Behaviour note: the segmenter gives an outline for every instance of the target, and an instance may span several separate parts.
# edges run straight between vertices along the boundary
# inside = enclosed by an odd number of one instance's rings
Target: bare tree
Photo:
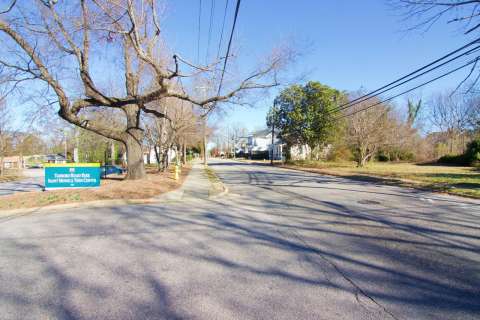
[[[6,103],[4,99],[0,99],[0,175],[3,176],[4,174],[4,158],[8,150],[10,137],[8,125],[10,122],[10,115]]]
[[[211,96],[199,98],[194,91],[177,85],[178,79],[197,77],[210,78],[218,82],[217,67],[225,57],[206,66],[197,66],[176,54],[169,56],[161,37],[160,7],[155,0],[83,0],[71,1],[33,0],[28,3],[13,1],[0,10],[0,39],[9,50],[0,49],[0,64],[15,71],[16,81],[40,81],[53,91],[60,117],[72,124],[125,144],[127,152],[128,172],[127,179],[138,179],[145,176],[142,145],[144,134],[141,122],[142,114],[147,113],[163,119],[167,114],[149,107],[154,103],[167,97],[179,99],[198,106],[208,111],[221,102],[242,103],[244,92],[255,89],[267,89],[278,85],[278,72],[293,55],[287,50],[274,50],[273,54],[242,80],[226,81],[225,92],[214,92]],[[123,114],[124,122],[120,127],[100,125],[91,119],[91,110],[114,109]],[[108,94],[99,81],[104,71],[110,68],[113,77],[123,89],[121,94]]]
[[[450,154],[459,153],[463,152],[467,142],[465,136],[468,130],[472,129],[473,119],[477,117],[478,107],[476,109],[473,97],[458,93],[452,94],[449,92],[445,92],[434,95],[429,102],[429,117],[434,128],[444,134],[447,140]]]
[[[160,170],[164,170],[168,167],[167,156],[169,150],[174,148],[178,157],[184,164],[186,161],[186,150],[187,146],[197,145],[200,142],[202,134],[200,116],[195,113],[193,104],[184,102],[185,101],[175,98],[167,98],[161,100],[159,104],[156,108],[162,110],[168,117],[160,119],[159,118],[150,116],[145,123],[146,141],[149,150],[154,150],[157,163]]]
[[[389,136],[391,138],[389,112],[389,106],[382,104],[366,109],[369,106],[378,102],[378,98],[372,98],[357,104],[350,108],[348,114],[352,115],[347,117],[347,137],[349,145],[355,150],[357,165],[362,168],[375,154],[380,148],[389,144]]]
[[[391,0],[389,1],[395,8],[403,11],[406,19],[411,20],[415,20],[410,29],[422,29],[427,30],[435,23],[442,19],[446,19],[446,23],[460,23],[465,28],[464,33],[468,34],[480,28],[480,0]]]

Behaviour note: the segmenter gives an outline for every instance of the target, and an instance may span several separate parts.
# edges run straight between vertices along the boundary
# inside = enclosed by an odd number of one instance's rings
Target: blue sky
[[[259,57],[268,53],[271,48],[288,39],[296,38],[302,43],[311,43],[310,47],[292,72],[308,72],[308,80],[315,80],[342,90],[374,89],[467,43],[471,38],[463,35],[457,26],[447,24],[441,20],[426,32],[415,31],[409,32],[403,31],[414,22],[403,22],[401,12],[395,12],[384,0],[348,0],[324,1],[302,0],[278,0],[274,1],[242,0],[233,46],[238,50],[242,69],[252,67]],[[172,50],[192,59],[196,58],[197,51],[198,17],[199,0],[172,0],[167,3],[164,24],[164,36]],[[256,108],[236,107],[224,117],[224,121],[244,123],[250,130],[264,125],[265,114],[274,96],[259,102]],[[419,90],[415,95],[427,97],[434,91],[455,87],[468,70],[459,73]],[[215,6],[210,52],[217,50],[224,7],[227,0],[214,0]],[[204,60],[207,48],[211,0],[202,0],[202,15],[200,55]],[[230,0],[225,33],[230,32],[235,1]],[[398,99],[397,103],[401,105],[404,99]]]
[[[299,74],[308,74],[307,80],[314,80],[341,90],[353,91],[362,88],[369,90],[374,89],[415,69],[471,41],[472,37],[464,36],[458,27],[440,20],[427,32],[416,31],[404,32],[414,21],[403,22],[401,13],[393,11],[386,0],[337,0],[333,1],[319,0],[242,0],[232,49],[238,54],[237,62],[228,66],[228,72],[245,73],[253,69],[258,60],[265,57],[275,46],[295,38],[305,53],[288,74],[293,78]],[[162,33],[170,50],[192,61],[197,58],[198,17],[200,1],[202,6],[200,42],[200,61],[204,63],[207,50],[212,57],[216,56],[226,0],[169,0],[165,0],[165,10],[162,20]],[[216,124],[239,123],[251,130],[265,125],[265,115],[279,89],[274,89],[270,96],[257,101],[255,108],[227,106],[228,113],[223,113],[221,121],[217,118],[211,121]],[[102,72],[94,72],[95,79],[107,84],[118,74],[116,64],[120,62],[110,57],[108,45],[102,45],[104,51],[98,65]],[[469,70],[465,70],[417,91],[414,96],[426,98],[435,91],[454,88]],[[225,54],[227,39],[231,28],[236,0],[230,0],[221,51]],[[212,1],[215,5],[210,45],[208,47],[208,33]],[[15,126],[25,127],[24,117],[16,116]],[[16,106],[25,103],[21,97],[16,97]],[[399,106],[405,105],[405,98],[395,100]],[[22,109],[27,110],[29,105],[25,104]]]

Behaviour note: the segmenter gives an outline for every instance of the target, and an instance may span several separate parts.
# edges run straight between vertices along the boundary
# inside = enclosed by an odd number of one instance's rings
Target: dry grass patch
[[[435,165],[420,165],[409,163],[372,163],[362,168],[356,167],[355,163],[351,162],[338,163],[332,162],[298,161],[283,166],[288,168],[301,169],[321,173],[359,179],[372,178],[383,178],[376,181],[405,186],[423,188],[430,190],[445,192],[451,194],[480,198],[480,172],[478,168],[445,166]]]
[[[190,171],[190,166],[182,168],[179,180],[173,180],[173,172],[157,172],[154,170],[147,170],[147,176],[145,179],[132,181],[124,180],[122,176],[102,180],[100,188],[52,190],[43,192],[35,192],[17,193],[13,195],[5,196],[0,196],[0,210],[39,207],[51,205],[102,200],[108,200],[121,199],[125,200],[140,199],[148,199],[176,189],[181,185]]]
[[[16,170],[6,170],[3,175],[0,175],[0,183],[5,182],[15,181],[21,179],[22,177],[22,175],[20,171]]]

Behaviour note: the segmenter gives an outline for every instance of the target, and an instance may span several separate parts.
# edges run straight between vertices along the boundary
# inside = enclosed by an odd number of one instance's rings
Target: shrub
[[[329,154],[328,153],[327,160],[330,161],[349,161],[353,159],[353,155],[352,152],[348,146],[340,145],[336,146],[334,146]]]
[[[446,155],[439,158],[437,162],[441,164],[455,165],[466,166],[464,165],[469,165],[468,160],[467,162],[464,154],[460,154],[462,155]]]
[[[480,162],[480,140],[477,139],[472,141],[467,145],[467,149],[464,156],[465,156],[465,160],[469,162],[467,163],[472,165],[475,163]]]

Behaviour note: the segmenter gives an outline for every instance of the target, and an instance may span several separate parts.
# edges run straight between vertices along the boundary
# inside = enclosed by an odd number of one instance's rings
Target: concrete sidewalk
[[[176,190],[159,196],[154,199],[162,201],[174,201],[190,199],[208,199],[210,195],[210,191],[212,187],[212,184],[209,180],[204,168],[203,164],[199,162],[193,163],[192,168],[186,180],[180,188]]]

